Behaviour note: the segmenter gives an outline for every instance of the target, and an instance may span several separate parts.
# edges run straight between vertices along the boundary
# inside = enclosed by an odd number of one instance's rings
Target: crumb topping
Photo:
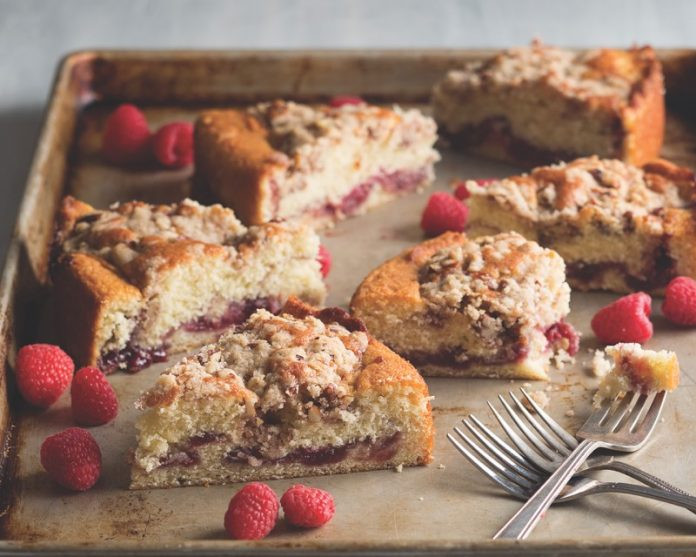
[[[628,220],[653,214],[664,207],[685,207],[691,203],[695,186],[693,173],[665,161],[658,161],[642,169],[614,159],[603,159],[593,156],[555,165],[535,168],[529,174],[493,181],[483,186],[472,180],[467,181],[467,187],[472,195],[491,197],[520,215],[540,223],[552,221],[562,217],[575,217],[580,214],[592,214],[608,223],[622,225]]]
[[[344,105],[339,107],[321,106],[314,107],[287,101],[276,100],[270,103],[260,103],[248,111],[260,121],[269,132],[269,141],[274,148],[289,157],[288,162],[301,163],[301,157],[295,156],[304,153],[309,146],[324,142],[329,143],[340,143],[345,136],[357,137],[360,141],[371,142],[386,142],[396,140],[405,148],[416,142],[422,142],[424,136],[435,137],[436,125],[432,119],[424,116],[417,110],[403,110],[398,107],[387,109],[366,104]],[[399,125],[398,137],[393,137],[396,124]]]
[[[525,324],[551,325],[568,313],[570,289],[565,280],[565,265],[559,255],[513,232],[481,237],[450,246],[437,252],[420,268],[419,275],[421,295],[429,307],[437,311],[462,312],[478,325],[483,337],[499,335],[501,331]]]
[[[362,331],[351,331],[335,322],[326,324],[313,316],[297,318],[288,314],[274,315],[265,310],[258,310],[239,330],[227,333],[215,344],[207,346],[196,355],[188,357],[160,376],[155,386],[141,397],[141,406],[169,405],[176,399],[195,400],[212,396],[236,395],[244,398],[249,416],[276,417],[284,422],[300,418],[314,419],[324,412],[345,410],[353,399],[353,385],[362,363],[362,358],[368,344],[367,334]]]
[[[508,49],[485,61],[470,62],[462,70],[451,70],[440,86],[444,89],[463,91],[474,88],[517,87],[539,83],[554,88],[566,96],[583,100],[601,98],[618,107],[628,103],[632,95],[633,85],[641,79],[655,57],[650,48],[635,48],[627,51],[606,49],[577,52],[545,45],[535,40],[530,46]]]

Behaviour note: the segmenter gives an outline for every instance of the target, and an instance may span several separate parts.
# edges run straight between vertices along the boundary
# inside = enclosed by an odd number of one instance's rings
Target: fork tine
[[[465,425],[478,437],[481,435],[480,430],[503,451],[520,464],[532,471],[535,471],[526,457],[506,443],[489,428],[484,425],[475,415],[469,415],[468,420],[465,420]],[[472,426],[469,422],[473,422],[480,431],[473,432]]]
[[[640,393],[634,392],[630,393],[626,393],[618,404],[616,408],[607,418],[607,422],[602,426],[609,431],[614,431],[624,418],[635,405],[635,404],[640,397]]]
[[[502,416],[489,401],[486,402],[505,432],[519,450],[519,451],[523,453],[527,459],[533,463],[539,470],[547,472],[553,472],[555,468],[550,461],[543,458],[519,436],[509,424],[505,420]]]
[[[524,388],[520,388],[521,391],[530,405],[532,406],[536,413],[557,436],[562,439],[568,448],[573,449],[579,444],[575,437],[570,434],[546,413],[531,397]]]
[[[537,483],[531,481],[527,478],[506,467],[493,457],[476,443],[461,430],[456,425],[453,429],[462,440],[465,441],[469,448],[476,452],[478,456],[484,460],[488,465],[492,467],[512,482],[517,483],[520,487],[530,489],[534,487]]]
[[[512,392],[508,392],[510,396],[517,408],[524,416],[530,424],[546,442],[551,447],[563,455],[567,455],[570,452],[566,445],[562,443],[551,435],[548,432],[531,414],[517,398]]]
[[[531,470],[525,466],[515,461],[502,451],[475,428],[468,420],[464,419],[463,423],[482,445],[497,457],[499,461],[501,461],[516,472],[536,484],[542,479],[541,475]]]
[[[640,394],[640,395],[636,402],[630,411],[625,421],[619,429],[624,430],[632,431],[639,422],[645,413],[645,409],[649,407],[649,402],[652,402],[652,397],[650,397],[646,394]]]
[[[553,460],[557,460],[559,456],[556,452],[550,449],[547,445],[540,441],[539,437],[534,434],[522,421],[502,395],[499,395],[499,399],[507,412],[517,426],[537,450],[548,459]]]
[[[666,399],[666,391],[660,391],[654,397],[650,406],[643,419],[636,428],[631,430],[642,435],[644,432],[647,437],[650,433],[657,423]]]
[[[521,499],[527,499],[526,492],[516,484],[510,481],[506,478],[488,467],[463,445],[451,434],[447,432],[447,438],[463,456],[469,460],[475,467],[492,481],[500,486],[509,493]]]

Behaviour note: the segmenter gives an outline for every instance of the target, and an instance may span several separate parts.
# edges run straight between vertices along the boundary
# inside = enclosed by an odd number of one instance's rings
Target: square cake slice
[[[440,157],[433,147],[436,137],[436,124],[416,109],[403,110],[397,106],[391,109],[361,103],[339,106],[311,106],[279,100],[257,105],[246,110],[210,110],[200,114],[195,127],[196,181],[201,187],[207,188],[225,205],[232,208],[245,224],[256,224],[268,221],[303,218],[319,225],[362,213],[401,194],[418,190],[431,183],[434,177],[433,165]]]
[[[603,49],[582,52],[560,49],[535,42],[530,46],[506,50],[486,60],[468,63],[461,69],[453,69],[436,85],[433,95],[434,115],[443,135],[468,150],[491,157],[531,166],[595,154],[604,157],[618,158],[636,164],[641,164],[657,157],[663,141],[665,116],[662,67],[651,47],[622,50]]]
[[[144,410],[136,425],[138,431],[132,471],[131,489],[217,484],[267,479],[330,474],[428,464],[433,449],[433,425],[427,385],[413,367],[368,334],[363,324],[337,307],[318,310],[291,298],[278,316],[259,309],[244,325],[164,372],[138,402]]]
[[[500,180],[467,181],[466,186],[470,194],[470,236],[513,230],[557,252],[565,259],[570,285],[580,290],[600,289],[621,292],[637,290],[661,291],[674,276],[684,275],[696,278],[696,222],[692,213],[696,183],[693,171],[662,160],[656,160],[639,168],[617,160],[588,157],[552,166],[535,168],[528,174]]]
[[[610,400],[623,393],[634,392],[648,393],[663,391],[671,391],[677,388],[680,378],[680,367],[676,353],[666,350],[656,351],[643,349],[639,343],[620,343],[606,348],[605,352],[610,358],[610,363],[606,364],[606,360],[601,361],[602,367],[607,369],[594,398],[594,403],[597,407],[603,400]]]
[[[436,376],[546,379],[551,358],[558,364],[578,350],[579,338],[573,327],[564,320],[569,312],[570,289],[565,280],[565,265],[559,255],[512,232],[473,240],[460,233],[448,232],[408,250],[372,271],[358,288],[351,301],[351,312],[365,322],[370,332],[392,349],[412,362],[423,374]]]
[[[96,365],[106,373],[118,369],[136,371],[173,353],[198,347],[218,337],[225,329],[240,323],[259,307],[277,311],[291,294],[318,304],[324,299],[325,291],[318,261],[319,239],[313,230],[306,226],[273,223],[247,228],[238,221],[233,212],[218,205],[204,206],[188,199],[171,205],[151,205],[137,201],[114,205],[108,210],[99,210],[68,196],[59,211],[51,274],[54,286],[55,324],[60,343],[79,365]]]

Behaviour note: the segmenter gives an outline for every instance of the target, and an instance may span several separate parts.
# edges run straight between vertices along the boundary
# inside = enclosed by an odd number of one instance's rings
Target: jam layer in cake
[[[317,259],[319,239],[308,226],[273,223],[247,228],[236,219],[233,212],[218,205],[204,206],[189,200],[171,205],[151,205],[135,202],[112,206],[110,210],[99,210],[67,197],[58,218],[58,229],[51,274],[53,279],[57,329],[63,345],[79,365],[101,365],[105,371],[123,369],[134,371],[166,358],[167,354],[189,350],[212,341],[225,329],[241,323],[259,306],[276,312],[291,294],[316,303],[322,300],[325,292]]]
[[[662,68],[653,50],[649,47],[620,50],[604,49],[581,52],[560,49],[534,42],[531,46],[506,50],[488,59],[467,63],[460,69],[451,70],[435,87],[433,95],[434,114],[442,134],[464,148],[484,155],[525,165],[544,164],[593,154],[620,159],[641,165],[657,156],[663,141],[665,117]]]
[[[155,385],[141,397],[140,405],[145,411],[137,422],[138,440],[132,471],[132,488],[143,488],[209,484],[357,471],[428,463],[431,457],[433,428],[427,386],[413,367],[370,336],[361,322],[336,307],[318,311],[292,298],[278,315],[259,309],[240,328],[224,334],[218,341],[175,365],[159,377]]]
[[[565,281],[563,260],[555,253],[514,233],[502,234],[472,240],[459,233],[447,233],[410,249],[374,270],[360,285],[351,302],[351,312],[365,322],[371,332],[391,348],[411,361],[425,375],[507,377],[544,379],[552,357],[561,352],[573,355],[578,349],[577,334],[564,319],[568,313],[570,289]]]
[[[279,219],[306,219],[318,224],[328,224],[338,219],[358,214],[399,195],[425,187],[434,179],[433,165],[440,157],[433,147],[437,136],[435,122],[416,110],[391,109],[363,104],[337,107],[321,106],[314,107],[291,102],[276,101],[260,104],[245,111],[217,110],[204,112],[197,121],[195,134],[197,183],[207,186],[224,204],[233,208],[243,222],[254,224]]]
[[[490,180],[484,185],[472,180],[465,182],[470,194],[470,235],[478,235],[513,230],[558,252],[566,261],[568,279],[572,286],[582,290],[603,289],[621,292],[636,290],[660,291],[675,275],[696,276],[696,225],[692,213],[696,184],[693,171],[662,160],[653,161],[640,168],[616,160],[588,157],[557,165],[535,168],[529,174],[498,180]]]

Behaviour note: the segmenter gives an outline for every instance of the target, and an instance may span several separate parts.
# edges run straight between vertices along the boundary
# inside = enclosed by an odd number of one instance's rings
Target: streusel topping
[[[367,333],[360,331],[351,331],[336,323],[324,323],[311,315],[302,319],[286,314],[274,315],[265,310],[257,310],[241,329],[223,335],[217,343],[203,348],[199,354],[186,358],[161,376],[153,389],[144,394],[141,400],[141,406],[155,406],[163,403],[170,404],[177,399],[192,400],[238,392],[246,401],[248,415],[281,414],[286,417],[305,417],[320,411],[345,409],[352,401],[353,385],[368,343]]]
[[[528,47],[510,48],[486,61],[478,61],[467,64],[463,69],[450,71],[440,87],[447,90],[463,90],[485,87],[516,87],[537,83],[543,83],[556,89],[566,96],[584,100],[603,96],[620,105],[627,103],[631,95],[633,84],[642,77],[643,66],[641,58],[644,52],[640,49],[621,51],[607,49],[578,52],[547,46],[535,41]]]
[[[340,143],[345,136],[357,137],[362,140],[379,142],[397,140],[407,146],[415,142],[420,142],[424,136],[434,136],[436,132],[436,125],[433,120],[424,116],[418,110],[403,110],[398,107],[388,110],[380,107],[364,104],[335,107],[325,106],[314,107],[297,103],[278,100],[270,103],[260,103],[248,111],[269,130],[269,141],[274,148],[286,154],[292,160],[297,153],[305,151],[302,147],[322,142],[331,143]],[[391,138],[395,127],[401,123],[399,137]]]
[[[67,233],[59,248],[65,253],[82,252],[101,257],[122,271],[135,259],[154,244],[166,244],[188,240],[194,243],[228,246],[234,252],[234,246],[248,231],[235,216],[234,212],[219,205],[205,206],[189,199],[170,205],[152,205],[136,201],[112,205],[109,210],[96,210],[79,218],[71,231]]]
[[[565,280],[565,265],[558,254],[513,232],[481,237],[445,248],[435,253],[420,270],[420,292],[427,305],[435,311],[462,312],[478,325],[483,337],[499,334],[501,330],[530,323],[549,326],[568,313],[570,289]]]
[[[467,186],[471,194],[492,197],[520,215],[537,222],[554,220],[562,216],[575,216],[584,211],[593,210],[606,221],[621,224],[627,216],[634,217],[648,215],[663,207],[683,207],[691,203],[693,192],[693,177],[678,171],[685,170],[668,163],[657,163],[647,171],[615,159],[603,159],[594,156],[550,166],[536,168],[529,174],[491,182],[483,186],[473,181],[468,181]]]

